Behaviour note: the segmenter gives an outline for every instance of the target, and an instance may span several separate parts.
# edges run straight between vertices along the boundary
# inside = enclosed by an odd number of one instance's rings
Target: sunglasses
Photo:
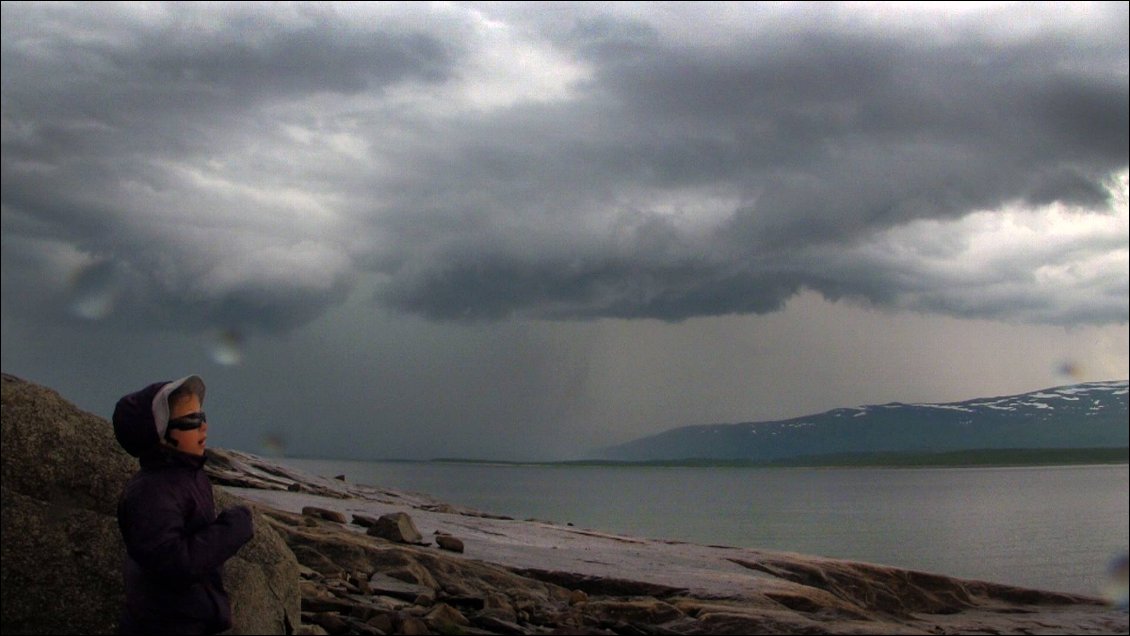
[[[199,411],[174,419],[169,420],[168,425],[168,429],[187,430],[194,430],[199,428],[207,421],[204,411]]]

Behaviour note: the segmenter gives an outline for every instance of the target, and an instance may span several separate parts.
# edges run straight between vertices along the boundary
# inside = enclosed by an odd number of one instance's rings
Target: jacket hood
[[[204,384],[199,376],[191,375],[176,381],[165,381],[153,383],[138,391],[123,396],[116,404],[112,419],[115,436],[119,444],[132,456],[138,457],[159,444],[167,429],[169,414],[168,396],[179,387],[186,384],[204,402]]]

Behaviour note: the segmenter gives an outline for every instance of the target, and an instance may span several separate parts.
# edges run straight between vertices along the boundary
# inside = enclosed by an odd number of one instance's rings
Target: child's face
[[[197,455],[203,455],[205,451],[205,442],[207,437],[208,425],[205,421],[199,428],[190,430],[170,429],[168,435],[177,442],[176,449],[182,452]],[[170,404],[170,420],[186,416],[201,411],[201,403],[198,396],[190,394]]]

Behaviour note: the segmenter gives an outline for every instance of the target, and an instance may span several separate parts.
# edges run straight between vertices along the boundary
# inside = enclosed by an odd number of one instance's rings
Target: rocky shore
[[[256,537],[226,567],[226,584],[233,597],[234,633],[369,634],[521,634],[986,633],[1128,633],[1127,616],[1096,599],[812,556],[626,537],[538,520],[517,520],[448,505],[420,495],[303,474],[259,457],[234,451],[213,450],[208,468],[221,506],[245,501],[255,509]],[[122,596],[120,569],[122,550],[112,512],[119,489],[134,469],[133,461],[116,447],[108,421],[76,409],[52,391],[7,375],[3,376],[3,633],[108,633],[114,630]]]

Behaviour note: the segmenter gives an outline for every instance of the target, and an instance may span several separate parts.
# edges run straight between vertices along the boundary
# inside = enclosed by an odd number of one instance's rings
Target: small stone
[[[301,491],[302,487],[299,483],[295,482],[288,485],[286,489],[290,492],[297,492]]]
[[[580,603],[588,602],[588,595],[584,591],[575,589],[570,592],[569,599],[569,605],[576,605]]]
[[[341,474],[336,476],[333,478],[340,481],[345,481],[346,479],[345,474]]]
[[[358,571],[353,573],[351,582],[356,586],[361,594],[367,595],[371,595],[372,591],[369,585],[368,577],[362,572]]]
[[[459,553],[464,553],[464,544],[460,539],[446,535],[438,535],[434,537],[437,544],[441,549]]]

